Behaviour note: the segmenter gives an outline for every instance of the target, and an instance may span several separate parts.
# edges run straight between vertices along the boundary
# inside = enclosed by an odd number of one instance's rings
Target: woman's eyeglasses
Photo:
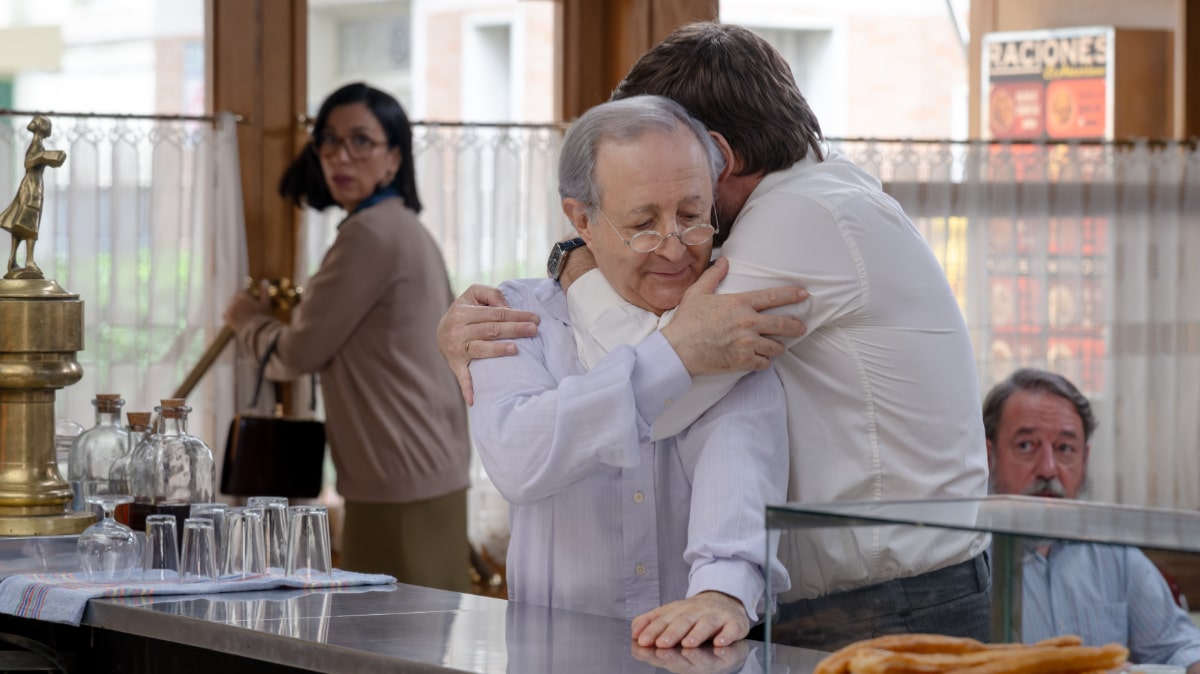
[[[377,147],[386,145],[386,141],[378,141],[364,134],[358,133],[342,138],[330,133],[326,133],[314,138],[314,144],[320,156],[329,158],[333,156],[344,146],[350,159],[358,160],[370,156]]]

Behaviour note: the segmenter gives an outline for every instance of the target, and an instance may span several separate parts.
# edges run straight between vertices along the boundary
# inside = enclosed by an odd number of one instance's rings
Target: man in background
[[[1117,642],[1129,648],[1131,661],[1140,664],[1167,664],[1187,668],[1188,674],[1200,674],[1200,632],[1186,613],[1177,606],[1161,573],[1138,548],[1066,541],[1040,542],[1025,549],[1023,561],[1022,639],[1026,644],[1062,634],[1079,634],[1090,647]],[[1088,400],[1064,376],[1040,370],[1021,368],[991,390],[984,401],[983,412],[991,474],[991,490],[996,493],[1075,499],[1086,489],[1090,437],[1097,424]]]

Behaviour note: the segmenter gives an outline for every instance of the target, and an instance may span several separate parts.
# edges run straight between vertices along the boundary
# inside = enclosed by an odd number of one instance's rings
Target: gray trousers
[[[971,560],[917,576],[889,581],[849,591],[791,603],[780,603],[771,638],[777,643],[829,651],[835,650],[856,641],[889,634],[930,633],[973,638],[987,642],[990,631],[990,565],[986,552]]]

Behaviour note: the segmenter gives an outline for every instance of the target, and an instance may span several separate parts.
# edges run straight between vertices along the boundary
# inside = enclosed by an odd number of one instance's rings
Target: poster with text
[[[983,39],[983,127],[988,137],[997,140],[1081,139],[1102,140],[1112,138],[1111,67],[1114,29],[1110,26],[1036,31],[989,33]]]

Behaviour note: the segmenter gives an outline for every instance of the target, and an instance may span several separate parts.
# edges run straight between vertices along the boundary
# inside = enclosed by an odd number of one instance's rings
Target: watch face
[[[573,239],[568,241],[555,243],[551,251],[547,264],[547,271],[549,278],[557,280],[560,276],[563,263],[568,253],[572,250],[583,245],[582,239]]]
[[[561,244],[556,244],[552,249],[547,264],[547,271],[549,278],[557,280],[560,276],[562,263],[564,256],[564,251]]]

